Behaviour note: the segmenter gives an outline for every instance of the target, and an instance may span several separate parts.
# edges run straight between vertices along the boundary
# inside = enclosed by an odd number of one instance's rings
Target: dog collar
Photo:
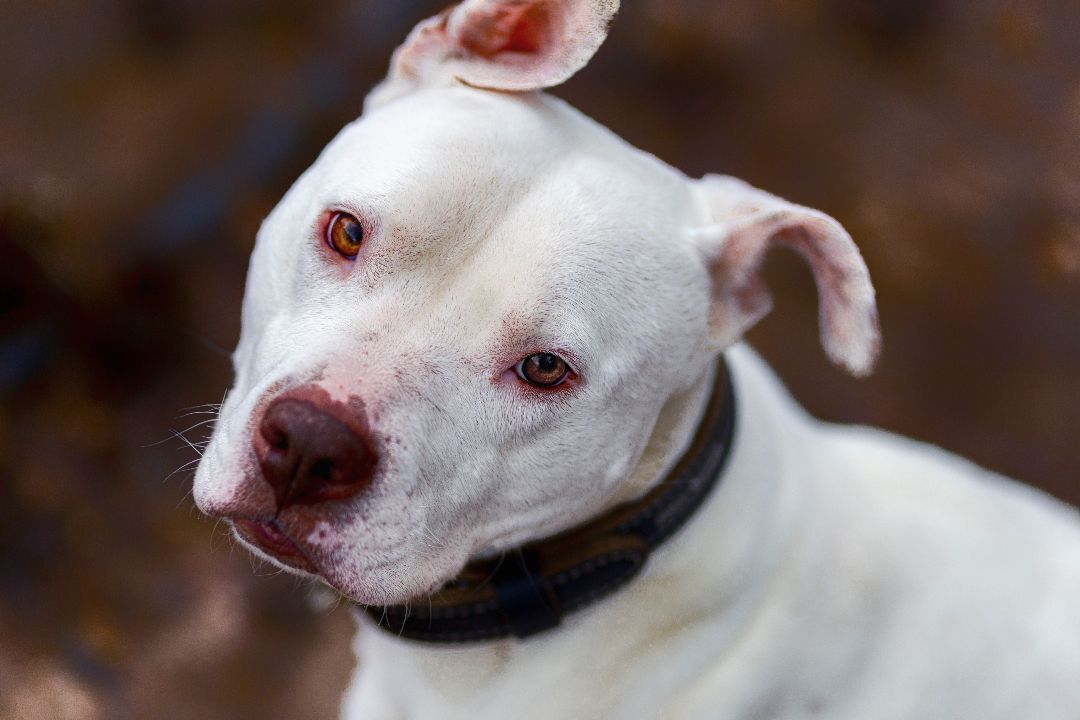
[[[618,506],[599,517],[547,539],[536,541],[505,553],[499,558],[469,563],[458,576],[428,597],[418,598],[404,605],[366,607],[367,612],[380,628],[404,638],[435,643],[453,643],[488,640],[512,636],[524,638],[558,626],[564,616],[598,601],[629,582],[640,571],[649,555],[689,519],[715,486],[730,450],[735,418],[735,399],[727,364],[721,360],[707,409],[688,450],[669,473],[654,489],[638,500]]]

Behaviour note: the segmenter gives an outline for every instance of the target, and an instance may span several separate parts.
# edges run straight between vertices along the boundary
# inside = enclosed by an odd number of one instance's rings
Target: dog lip
[[[317,570],[312,562],[294,541],[282,530],[276,521],[259,521],[244,519],[236,519],[232,522],[238,533],[246,540],[277,560],[291,567],[311,573],[317,574]]]

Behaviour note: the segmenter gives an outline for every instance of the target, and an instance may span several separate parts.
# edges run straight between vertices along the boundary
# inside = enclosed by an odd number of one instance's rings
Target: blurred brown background
[[[0,12],[0,718],[331,718],[350,670],[351,619],[287,577],[256,567],[189,500],[192,450],[169,433],[172,427],[196,443],[207,434],[198,405],[219,401],[231,378],[226,354],[236,340],[245,261],[261,218],[340,126],[357,115],[366,90],[384,74],[389,54],[414,23],[440,9],[443,1],[129,0],[106,2],[5,0]],[[1075,0],[627,0],[605,48],[560,94],[631,141],[692,174],[726,172],[839,217],[864,250],[879,292],[887,348],[877,375],[859,383],[828,366],[817,344],[815,297],[809,275],[796,259],[778,253],[769,263],[778,308],[751,337],[811,411],[830,419],[873,423],[940,444],[1076,503],[1080,492],[1080,16]]]

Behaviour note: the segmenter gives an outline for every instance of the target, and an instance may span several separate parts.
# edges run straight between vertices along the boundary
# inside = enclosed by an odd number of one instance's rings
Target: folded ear
[[[693,184],[712,222],[694,233],[712,279],[712,305],[710,315],[710,342],[715,350],[724,349],[772,309],[771,296],[760,275],[760,266],[767,251],[776,244],[796,250],[810,265],[818,288],[821,341],[829,358],[858,377],[869,373],[880,350],[880,336],[874,290],[865,264],[850,236],[836,220],[822,213],[783,200],[731,177],[710,175]]]
[[[404,43],[394,52],[388,78],[369,95],[367,106],[379,104],[421,86],[448,84],[458,81],[481,88],[509,91],[528,91],[554,86],[566,80],[586,64],[602,43],[619,6],[619,0],[466,0],[416,26]]]

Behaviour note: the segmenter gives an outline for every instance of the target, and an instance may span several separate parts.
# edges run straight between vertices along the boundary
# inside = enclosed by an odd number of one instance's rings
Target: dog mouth
[[[233,526],[242,539],[283,564],[295,569],[318,575],[318,570],[312,561],[296,543],[284,532],[275,520],[259,521],[244,519],[234,519]]]

